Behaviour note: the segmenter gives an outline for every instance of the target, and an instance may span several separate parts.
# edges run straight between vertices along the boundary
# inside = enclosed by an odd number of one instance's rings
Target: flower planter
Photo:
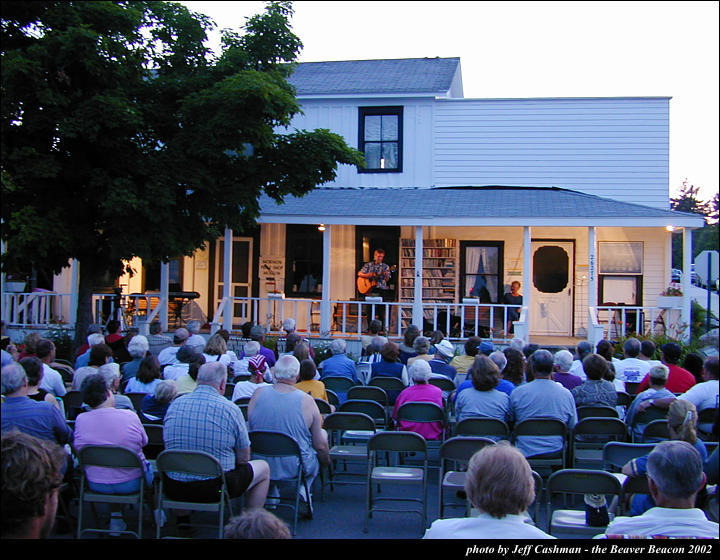
[[[682,308],[683,302],[683,296],[658,296],[656,301],[656,305],[660,308],[667,309],[675,309]]]

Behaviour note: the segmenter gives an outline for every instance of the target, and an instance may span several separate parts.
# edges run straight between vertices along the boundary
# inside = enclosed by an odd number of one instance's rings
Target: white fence
[[[588,338],[595,345],[601,338],[612,339],[619,339],[630,335],[655,336],[665,335],[675,339],[681,339],[688,326],[682,323],[680,309],[669,309],[646,306],[599,306],[589,308],[590,330]]]
[[[68,323],[70,319],[69,313],[71,294],[65,294],[49,292],[11,293],[3,293],[2,304],[2,318],[7,326],[18,327],[45,327],[52,324]]]

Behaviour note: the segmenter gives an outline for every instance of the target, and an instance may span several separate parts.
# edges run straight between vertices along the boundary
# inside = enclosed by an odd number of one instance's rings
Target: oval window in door
[[[538,291],[544,293],[558,293],[563,291],[568,285],[569,273],[569,257],[566,251],[562,247],[554,246],[542,246],[537,249],[533,256],[533,284]]]

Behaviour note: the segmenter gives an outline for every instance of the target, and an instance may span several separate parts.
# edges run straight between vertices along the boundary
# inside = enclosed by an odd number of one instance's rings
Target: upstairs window
[[[402,172],[402,137],[403,107],[360,107],[359,112],[359,150],[365,155],[366,167],[358,170],[362,173]]]

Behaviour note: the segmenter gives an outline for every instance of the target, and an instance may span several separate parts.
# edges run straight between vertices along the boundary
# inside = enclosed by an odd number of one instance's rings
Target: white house
[[[234,328],[247,321],[259,322],[277,332],[284,317],[296,317],[300,328],[312,334],[360,335],[369,317],[380,315],[394,337],[412,322],[460,339],[472,334],[503,340],[510,336],[502,297],[514,280],[522,283],[522,316],[513,326],[516,335],[531,340],[613,337],[629,331],[670,331],[685,336],[678,324],[689,322],[690,302],[686,296],[676,304],[659,297],[671,281],[671,228],[683,228],[685,270],[690,270],[690,229],[704,225],[700,216],[669,211],[668,163],[669,97],[464,99],[459,57],[306,63],[299,64],[291,78],[304,112],[293,120],[292,128],[326,128],[338,133],[366,155],[367,168],[342,165],[334,182],[322,185],[303,198],[289,197],[281,206],[263,197],[257,230],[241,234],[230,232],[205,250],[165,266],[150,286],[149,272],[136,262],[140,274],[119,280],[125,294],[144,293],[148,287],[160,290],[156,301],[144,304],[165,322],[168,287],[200,295],[194,302],[215,326]],[[390,283],[394,290],[383,302],[368,301],[356,291],[356,273],[379,246],[386,251],[385,261],[399,267]],[[72,293],[72,268],[55,283],[57,292]],[[684,274],[684,294],[688,294],[690,274]],[[68,296],[66,317],[73,317]]]

